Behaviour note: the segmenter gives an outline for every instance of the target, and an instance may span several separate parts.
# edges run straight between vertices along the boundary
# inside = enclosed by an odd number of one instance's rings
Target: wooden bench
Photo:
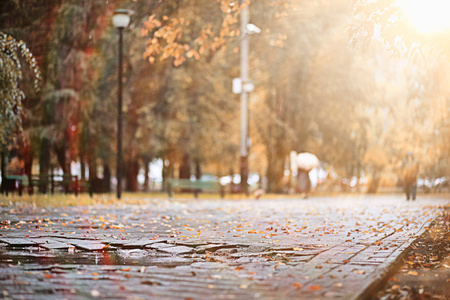
[[[221,198],[224,198],[224,188],[219,181],[213,181],[197,180],[193,181],[189,179],[169,179],[168,186],[168,193],[169,197],[173,197],[173,191],[176,189],[184,189],[194,193],[194,197],[198,198],[198,193],[202,191],[219,191]]]
[[[24,188],[28,188],[29,195],[33,193],[33,187],[41,187],[45,194],[49,190],[53,195],[57,186],[63,187],[65,193],[73,192],[76,196],[83,191],[88,191],[92,198],[92,190],[91,183],[87,181],[82,181],[78,179],[78,176],[70,175],[31,175],[31,180],[25,175],[5,175],[5,183],[2,187],[2,192],[6,192],[7,196],[9,191],[17,191],[20,196]]]

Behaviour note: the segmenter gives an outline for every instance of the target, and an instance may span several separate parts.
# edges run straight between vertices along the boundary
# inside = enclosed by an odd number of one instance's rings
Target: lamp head
[[[119,28],[125,28],[129,25],[131,16],[134,12],[132,10],[122,9],[117,9],[116,11],[115,9],[114,15],[112,19],[112,21],[114,25],[114,27]]]

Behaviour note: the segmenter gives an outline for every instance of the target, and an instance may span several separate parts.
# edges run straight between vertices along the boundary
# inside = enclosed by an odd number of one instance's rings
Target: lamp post
[[[248,196],[248,177],[249,173],[248,156],[250,143],[248,125],[248,98],[249,94],[253,89],[253,85],[249,80],[249,41],[248,36],[251,34],[260,33],[261,31],[255,24],[249,24],[249,12],[248,5],[244,5],[244,7],[241,11],[241,53],[240,62],[241,74],[239,83],[240,87],[238,89],[241,94],[241,105],[240,109],[241,113],[240,128],[241,128],[240,135],[240,164],[241,186],[242,191]],[[242,0],[243,5],[247,0]]]
[[[117,171],[116,175],[117,179],[117,198],[121,200],[122,184],[122,130],[122,76],[123,44],[123,31],[129,24],[132,11],[124,9],[117,9],[114,14],[112,19],[114,26],[118,29],[119,35],[119,51],[118,74],[118,105],[117,134]]]

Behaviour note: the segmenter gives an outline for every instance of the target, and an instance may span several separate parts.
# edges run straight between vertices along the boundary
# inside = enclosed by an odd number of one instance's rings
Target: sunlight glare
[[[432,33],[436,33],[450,30],[450,0],[397,0],[396,5],[403,9],[407,18],[411,21],[416,28],[423,33],[429,34]]]

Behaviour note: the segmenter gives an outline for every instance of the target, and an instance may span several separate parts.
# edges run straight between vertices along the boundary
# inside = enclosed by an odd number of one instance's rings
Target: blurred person
[[[304,197],[307,198],[308,198],[309,194],[311,191],[311,181],[309,177],[309,170],[305,170],[301,168],[298,168],[298,176],[297,174],[298,182],[298,190],[300,193],[304,193]]]
[[[418,165],[417,161],[416,161],[412,152],[408,151],[404,160],[402,164],[402,178],[407,200],[409,200],[412,195],[412,200],[416,200],[417,187],[417,183]]]

